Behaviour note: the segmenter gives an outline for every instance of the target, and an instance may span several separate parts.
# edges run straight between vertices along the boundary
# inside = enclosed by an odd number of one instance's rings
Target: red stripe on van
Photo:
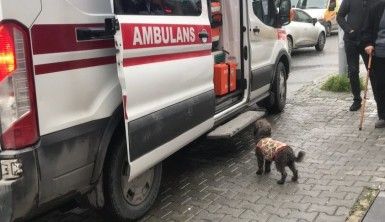
[[[106,56],[108,57],[103,57],[87,59],[78,60],[61,62],[45,64],[37,65],[35,65],[35,71],[36,75],[45,74],[55,72],[84,68],[103,65],[111,64],[115,64],[116,62],[116,57],[114,56]]]
[[[129,58],[125,58],[123,61],[123,65],[124,67],[131,66],[140,65],[158,62],[162,62],[174,60],[184,59],[198,57],[207,56],[211,55],[211,50],[203,50],[201,51],[187,52],[172,54],[168,54],[149,56],[139,57]]]
[[[77,41],[76,36],[76,28],[103,28],[104,24],[52,24],[46,25],[34,25],[31,30],[31,36],[33,52],[34,55],[40,54],[55,53],[88,50],[109,48],[114,48],[114,39],[105,40]]]

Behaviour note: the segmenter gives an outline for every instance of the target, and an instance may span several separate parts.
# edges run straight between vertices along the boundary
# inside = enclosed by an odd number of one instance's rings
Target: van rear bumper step
[[[218,127],[209,133],[207,134],[207,138],[210,139],[227,139],[232,137],[256,121],[264,116],[265,116],[265,112],[259,111],[248,111],[241,114],[235,118],[228,122]]]

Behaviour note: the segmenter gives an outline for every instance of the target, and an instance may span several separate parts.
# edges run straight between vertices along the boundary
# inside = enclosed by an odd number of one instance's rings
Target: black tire
[[[315,47],[316,50],[320,52],[323,51],[324,48],[326,43],[326,38],[325,33],[321,32],[319,36],[317,41],[317,45]]]
[[[130,194],[124,195],[123,189],[122,180],[129,172],[127,160],[127,148],[125,140],[123,136],[110,147],[109,154],[106,161],[104,173],[104,178],[103,185],[104,183],[105,212],[115,220],[112,221],[129,221],[136,220],[144,216],[144,215],[151,207],[154,203],[158,194],[161,182],[162,170],[162,164],[160,163],[142,175],[142,176],[149,172],[148,176],[153,174],[151,184],[149,184],[146,193],[143,198],[143,201],[138,204],[133,205],[125,198]],[[145,186],[147,187],[147,182]]]
[[[279,62],[276,68],[274,76],[274,80],[271,87],[270,96],[264,100],[264,104],[263,106],[267,109],[269,113],[279,113],[283,111],[286,104],[287,88],[287,74],[286,69],[283,63]]]
[[[287,38],[288,46],[288,51],[289,55],[292,55],[293,49],[293,41],[292,37],[288,36]]]
[[[327,22],[325,26],[326,36],[331,36],[332,28],[332,26],[330,22],[328,22],[328,24]]]

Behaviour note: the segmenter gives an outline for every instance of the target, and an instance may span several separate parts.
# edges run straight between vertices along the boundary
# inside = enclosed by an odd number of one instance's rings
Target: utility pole
[[[341,28],[340,26],[338,29],[338,50],[339,68],[339,75],[345,75],[348,73],[347,70],[347,62],[345,50],[344,45],[344,39],[343,41],[344,32]]]

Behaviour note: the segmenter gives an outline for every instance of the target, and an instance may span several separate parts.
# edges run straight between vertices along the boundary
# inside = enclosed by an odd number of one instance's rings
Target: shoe
[[[385,120],[383,119],[378,120],[375,124],[375,128],[385,128]]]
[[[358,111],[361,107],[361,101],[354,101],[350,108],[350,111]]]

